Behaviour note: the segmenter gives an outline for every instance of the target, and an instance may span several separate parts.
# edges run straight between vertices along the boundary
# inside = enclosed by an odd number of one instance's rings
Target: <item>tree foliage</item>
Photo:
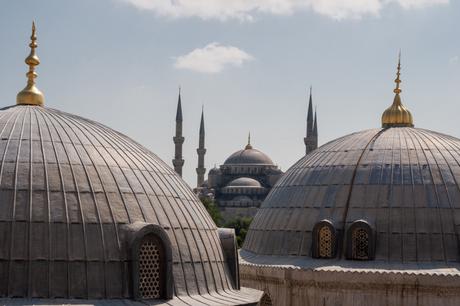
[[[222,220],[223,222],[222,216],[219,210],[215,201],[209,198],[204,197],[200,199],[202,203],[208,212],[215,223],[218,227],[222,226]]]
[[[248,230],[253,218],[249,217],[237,217],[225,223],[224,227],[230,228],[234,228],[236,236],[238,247],[241,248],[243,244],[247,234]]]
[[[224,221],[221,214],[215,201],[211,199],[203,197],[201,201],[208,212],[217,226],[218,227],[232,228],[235,229],[235,233],[238,246],[239,248],[243,245],[249,226],[253,218],[249,217],[237,217],[225,222]]]

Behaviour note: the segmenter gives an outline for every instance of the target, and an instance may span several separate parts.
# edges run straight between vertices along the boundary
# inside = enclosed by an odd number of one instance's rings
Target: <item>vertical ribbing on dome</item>
[[[17,95],[17,105],[34,105],[43,106],[44,102],[44,96],[42,92],[35,86],[35,78],[37,77],[37,73],[35,71],[35,67],[39,65],[40,63],[39,57],[36,55],[35,50],[37,47],[37,40],[35,23],[33,21],[32,28],[31,41],[29,45],[30,49],[30,53],[26,59],[25,58],[25,63],[29,66],[29,70],[26,75],[28,79],[26,87],[21,91]]]
[[[414,127],[412,113],[402,104],[400,94],[402,91],[400,88],[400,83],[402,82],[400,78],[401,64],[401,51],[399,54],[397,70],[397,76],[395,80],[396,86],[394,90],[395,95],[393,103],[390,107],[386,109],[382,115],[382,128],[399,127]]]

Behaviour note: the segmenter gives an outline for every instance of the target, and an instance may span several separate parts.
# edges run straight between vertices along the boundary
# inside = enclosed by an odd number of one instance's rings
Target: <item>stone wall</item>
[[[341,305],[354,306],[363,305],[382,306],[416,306],[427,306],[438,305],[449,306],[460,305],[460,275],[426,274],[420,271],[413,273],[397,273],[382,271],[366,272],[352,271],[348,272],[340,271],[319,271],[267,266],[260,266],[241,264],[240,269],[241,285],[265,291],[271,298],[273,305],[280,306],[337,306]]]

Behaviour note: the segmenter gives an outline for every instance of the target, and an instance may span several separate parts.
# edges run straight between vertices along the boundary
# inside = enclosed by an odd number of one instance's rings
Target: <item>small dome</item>
[[[312,153],[302,158],[285,173],[272,189],[260,208],[250,227],[243,249],[258,255],[311,256],[312,234],[316,225],[325,220],[330,221],[338,232],[344,233],[356,222],[367,223],[376,232],[375,259],[394,262],[445,262],[458,261],[460,245],[457,236],[457,222],[460,218],[459,200],[460,196],[460,150],[460,139],[428,130],[405,127],[367,130],[348,135],[325,144]],[[342,242],[337,248],[344,254],[347,244]]]
[[[232,182],[228,183],[226,187],[255,187],[259,188],[262,187],[260,183],[256,180],[251,178],[243,177],[230,181]]]
[[[221,173],[220,169],[216,167],[213,168],[209,171],[208,175],[216,175]]]
[[[184,181],[157,156],[129,138],[99,123],[53,109],[36,106],[19,105],[0,109],[0,128],[3,134],[0,143],[2,150],[0,181],[0,225],[2,232],[0,252],[3,272],[8,265],[11,272],[2,275],[0,296],[31,297],[51,298],[57,296],[89,299],[112,298],[132,298],[129,290],[131,280],[127,268],[128,250],[124,239],[127,227],[132,228],[144,224],[154,224],[161,227],[170,240],[172,274],[176,296],[195,295],[203,292],[232,291],[231,283],[216,227],[198,199]],[[214,277],[203,278],[203,270]],[[240,291],[235,291],[234,298],[238,301]],[[185,289],[194,287],[194,292]]]
[[[248,165],[274,165],[273,160],[264,153],[256,149],[246,147],[245,149],[238,151],[234,153],[229,157],[228,157],[224,163],[224,165],[239,165],[243,164]]]

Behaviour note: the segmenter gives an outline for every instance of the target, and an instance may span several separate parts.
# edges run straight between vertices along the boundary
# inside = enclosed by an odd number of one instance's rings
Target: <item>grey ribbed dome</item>
[[[14,106],[0,110],[0,152],[1,156],[0,183],[0,296],[20,297],[109,298],[130,298],[130,282],[127,244],[123,240],[122,227],[139,221],[160,225],[166,232],[172,247],[172,273],[175,295],[180,296],[209,294],[200,300],[207,304],[245,303],[249,300],[232,289],[216,226],[186,183],[155,155],[127,137],[96,122],[48,108],[33,106]]]
[[[363,220],[369,223],[375,231],[375,259],[392,262],[446,262],[459,260],[460,200],[460,139],[427,130],[403,127],[396,128],[367,130],[349,135],[330,142],[300,160],[288,170],[273,188],[265,200],[251,225],[244,246],[245,250],[256,254],[277,255],[311,256],[312,234],[315,225],[322,220],[330,220],[337,229],[340,238],[355,220]],[[345,256],[346,241],[340,240],[338,247],[339,256]]]
[[[235,179],[228,183],[226,187],[262,187],[260,183],[256,180],[251,178],[244,177],[240,177],[240,178]]]
[[[225,160],[224,165],[239,165],[243,164],[252,165],[273,165],[273,161],[264,153],[258,150],[252,148],[246,148],[242,150],[238,151],[234,153],[229,157]]]

